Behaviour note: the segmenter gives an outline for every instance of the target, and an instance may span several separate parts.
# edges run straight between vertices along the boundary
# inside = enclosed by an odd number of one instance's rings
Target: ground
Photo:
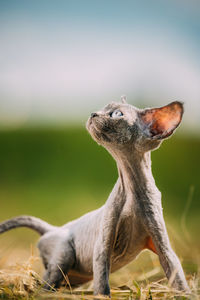
[[[0,299],[29,299],[33,300],[46,299],[93,299],[92,293],[92,282],[81,286],[75,289],[71,288],[67,277],[63,275],[63,287],[56,291],[47,292],[42,289],[44,283],[42,279],[43,267],[36,248],[32,246],[29,250],[28,247],[22,248],[18,244],[1,254],[0,267]],[[194,255],[189,258],[191,259],[183,262],[187,280],[193,295],[187,295],[171,289],[163,273],[157,256],[148,250],[144,250],[135,261],[110,276],[111,294],[111,299],[196,299],[200,299],[200,291],[197,262]]]

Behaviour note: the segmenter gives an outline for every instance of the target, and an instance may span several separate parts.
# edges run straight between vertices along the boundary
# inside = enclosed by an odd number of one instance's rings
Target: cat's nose
[[[91,117],[93,118],[99,115],[96,113],[91,113]]]

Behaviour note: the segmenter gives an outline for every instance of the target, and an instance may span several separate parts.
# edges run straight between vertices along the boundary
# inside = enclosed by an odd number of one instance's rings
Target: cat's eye
[[[113,118],[117,118],[123,116],[123,114],[120,110],[116,110],[114,111],[109,115]]]

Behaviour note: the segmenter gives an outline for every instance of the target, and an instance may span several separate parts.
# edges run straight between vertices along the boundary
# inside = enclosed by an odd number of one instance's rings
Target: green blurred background
[[[1,207],[0,216],[1,220],[20,214],[29,214],[37,216],[55,224],[60,225],[102,205],[106,200],[117,178],[117,171],[114,160],[104,149],[93,141],[84,127],[73,127],[58,128],[29,128],[0,132],[0,191]],[[158,187],[162,192],[164,212],[165,216],[180,226],[182,217],[189,203],[186,219],[188,228],[192,235],[198,235],[199,228],[197,224],[199,217],[199,197],[200,193],[199,180],[199,173],[200,165],[199,161],[200,139],[179,134],[163,142],[160,148],[152,153],[153,171]],[[189,199],[191,192],[192,200]]]

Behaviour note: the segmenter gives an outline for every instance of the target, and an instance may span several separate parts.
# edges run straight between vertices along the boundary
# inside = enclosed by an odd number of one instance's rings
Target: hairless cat
[[[60,227],[53,226],[37,218],[30,216],[21,216],[6,221],[0,224],[0,234],[13,228],[24,226],[36,230],[41,236],[38,245],[45,268],[44,280],[48,283],[46,287],[50,286],[59,287],[63,279],[63,273],[68,275],[71,287],[94,279],[94,295],[110,295],[109,280],[109,273],[117,270],[133,260],[143,249],[149,249],[158,255],[161,264],[167,277],[175,288],[179,290],[190,291],[180,263],[170,244],[164,221],[161,202],[161,194],[155,184],[151,169],[150,151],[158,148],[162,140],[170,136],[181,122],[183,111],[183,104],[177,101],[160,108],[146,109],[139,109],[127,103],[123,97],[122,103],[112,102],[96,113],[92,113],[87,123],[87,128],[93,139],[108,150],[116,161],[119,177],[107,201],[102,207]]]

